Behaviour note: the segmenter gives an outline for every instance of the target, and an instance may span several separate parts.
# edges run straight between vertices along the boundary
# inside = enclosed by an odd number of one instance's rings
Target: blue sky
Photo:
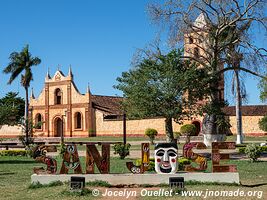
[[[25,44],[29,44],[33,56],[37,56],[42,59],[42,63],[33,69],[34,77],[32,84],[36,96],[38,96],[44,84],[44,80],[48,67],[52,76],[59,67],[66,75],[71,64],[74,76],[74,80],[81,93],[85,93],[88,81],[93,94],[108,95],[122,95],[120,91],[116,90],[112,87],[116,83],[116,79],[122,72],[130,69],[131,65],[131,60],[137,48],[143,48],[155,38],[159,28],[152,24],[146,12],[146,6],[149,1],[145,0],[133,1],[135,0],[105,0],[93,1],[81,0],[77,1],[65,0],[48,0],[44,1],[28,0],[2,0],[0,3],[0,16],[1,32],[0,37],[0,63],[1,71],[9,62],[8,58],[11,52],[16,51],[20,51]],[[258,79],[246,77],[246,85],[249,96],[248,104],[260,104],[258,88],[257,87]],[[19,91],[21,96],[24,96],[23,88],[20,87],[19,80],[15,81],[12,85],[7,85],[8,75],[0,74],[0,82],[1,86],[0,95],[2,97],[9,91]],[[226,90],[226,95],[232,105],[233,102],[230,92]]]

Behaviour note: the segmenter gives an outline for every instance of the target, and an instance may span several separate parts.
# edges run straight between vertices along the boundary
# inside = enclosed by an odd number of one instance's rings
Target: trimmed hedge
[[[0,150],[0,156],[28,156],[30,155],[30,151],[28,150]]]
[[[195,125],[193,124],[187,124],[183,125],[180,129],[180,133],[183,135],[188,136],[192,136],[196,135],[197,131],[197,129]]]

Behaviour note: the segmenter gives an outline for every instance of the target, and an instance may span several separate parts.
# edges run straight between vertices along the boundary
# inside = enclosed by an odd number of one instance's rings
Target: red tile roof
[[[241,111],[242,111],[242,115],[245,116],[262,116],[267,115],[267,105],[250,105],[248,106],[242,106]],[[225,114],[229,116],[234,116],[236,115],[235,110],[235,106],[228,106],[223,109]]]
[[[93,107],[107,113],[108,114],[113,115],[111,114],[118,115],[122,115],[123,113],[121,106],[121,103],[123,99],[122,97],[111,96],[93,95],[92,96]],[[267,105],[249,105],[247,106],[242,106],[241,111],[242,109],[242,115],[245,116],[262,116],[267,115]],[[236,115],[235,110],[235,106],[230,106],[223,108],[224,113],[228,116],[234,116]]]
[[[93,95],[92,96],[93,107],[100,110],[105,112],[109,114],[112,114],[119,115],[123,114],[123,112],[121,108],[121,103],[123,99],[122,97],[111,96]]]

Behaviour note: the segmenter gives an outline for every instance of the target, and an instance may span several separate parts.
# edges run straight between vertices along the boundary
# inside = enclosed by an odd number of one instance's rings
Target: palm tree
[[[21,52],[15,52],[11,53],[9,59],[10,59],[10,63],[6,66],[3,72],[7,74],[11,74],[9,79],[8,84],[11,84],[21,73],[21,85],[24,87],[26,95],[25,96],[25,125],[26,146],[27,145],[29,144],[29,126],[28,117],[29,105],[28,94],[28,90],[30,86],[30,82],[33,80],[33,76],[32,72],[31,67],[37,65],[41,63],[41,59],[37,57],[32,57],[31,53],[29,51],[29,45],[26,45],[22,50]]]

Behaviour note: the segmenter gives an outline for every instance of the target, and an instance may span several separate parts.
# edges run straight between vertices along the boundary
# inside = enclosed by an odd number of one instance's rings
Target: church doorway
[[[197,137],[200,133],[201,129],[201,123],[198,121],[194,121],[191,123],[195,125],[197,130],[196,135]]]
[[[63,122],[61,118],[59,117],[57,117],[54,121],[54,137],[61,137],[61,136],[63,133],[64,128],[63,126]]]

